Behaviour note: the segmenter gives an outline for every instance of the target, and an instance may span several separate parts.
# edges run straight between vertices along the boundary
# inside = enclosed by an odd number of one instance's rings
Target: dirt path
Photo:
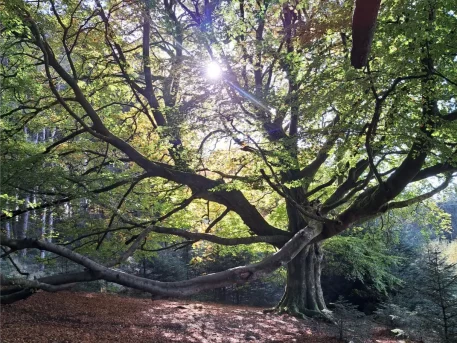
[[[241,307],[182,301],[171,301],[129,298],[105,294],[61,292],[52,294],[41,292],[28,299],[11,305],[4,305],[1,309],[1,343],[22,342],[32,343],[51,342],[152,342],[156,343],[165,342],[305,342],[311,343],[338,342],[335,338],[336,332],[334,327],[311,320],[301,320],[285,315],[262,314],[262,309],[249,307]],[[386,343],[397,342],[378,333],[366,342]]]

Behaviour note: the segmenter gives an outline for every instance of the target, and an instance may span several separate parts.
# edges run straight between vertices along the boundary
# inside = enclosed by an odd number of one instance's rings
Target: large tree
[[[355,10],[352,55],[353,68],[350,55],[352,2],[324,1],[237,1],[161,0],[104,1],[64,0],[32,1],[12,0],[1,6],[2,150],[2,243],[5,259],[18,250],[37,249],[62,256],[84,267],[85,271],[30,280],[1,278],[11,285],[2,296],[3,303],[29,295],[31,289],[58,290],[76,282],[102,279],[161,295],[182,296],[233,283],[243,283],[287,265],[287,285],[278,309],[294,314],[316,315],[326,308],[320,284],[322,254],[321,242],[355,225],[394,209],[416,204],[446,188],[457,170],[455,97],[457,75],[455,37],[456,18],[449,0],[389,1],[380,10],[373,46],[369,55],[379,1],[366,11],[369,18],[357,26],[357,17],[366,12]],[[187,244],[200,240],[227,245],[267,243],[280,250],[258,263],[178,282],[160,282],[126,274],[114,268],[138,251],[145,250],[158,233],[185,238]],[[46,213],[54,213],[60,224],[60,241],[43,240],[17,220],[32,211]],[[214,229],[223,222],[232,228],[223,236]],[[205,229],[198,212],[208,209]],[[109,259],[96,253],[105,247],[111,254]],[[86,213],[86,219],[74,219],[77,211]],[[6,224],[21,227],[11,234]],[[74,209],[80,203],[85,210]]]

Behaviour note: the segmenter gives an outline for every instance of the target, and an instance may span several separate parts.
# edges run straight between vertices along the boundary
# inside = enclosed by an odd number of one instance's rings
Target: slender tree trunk
[[[41,239],[45,239],[46,233],[46,210],[45,208],[42,212],[41,221],[42,221],[41,232]],[[43,250],[41,250],[40,254],[40,258],[44,260],[46,256],[46,252]],[[43,261],[42,263],[41,261],[40,270],[44,270],[45,267]]]
[[[17,238],[19,238],[18,231],[20,230],[19,227],[19,217],[21,216],[15,216],[12,222],[12,237]],[[18,200],[18,195],[16,192],[16,203],[15,210],[18,210],[19,208],[18,204],[17,206]]]
[[[29,222],[29,212],[26,212],[21,216],[22,222],[18,230],[18,237],[19,239],[23,239],[27,237],[28,226]],[[19,253],[21,257],[25,257],[27,253],[27,249],[25,249]],[[25,206],[29,206],[29,196],[26,196],[25,201]]]
[[[52,243],[52,237],[54,230],[53,224],[54,222],[53,214],[51,210],[50,211],[48,217],[48,219],[49,233],[47,241]]]
[[[11,230],[10,223],[8,220],[5,225],[6,227],[6,232],[7,238],[12,238],[11,235]]]
[[[327,309],[325,303],[321,286],[321,262],[323,257],[321,249],[318,244],[312,244],[304,248],[287,266],[287,281],[284,295],[277,307],[280,312],[286,312],[298,316],[326,316],[322,311]]]

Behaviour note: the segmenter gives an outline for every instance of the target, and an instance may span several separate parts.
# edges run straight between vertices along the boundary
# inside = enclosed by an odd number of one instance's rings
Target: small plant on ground
[[[346,339],[348,335],[348,332],[352,332],[351,331],[348,324],[352,321],[363,316],[362,312],[358,311],[357,306],[344,299],[342,296],[339,296],[338,300],[332,304],[334,308],[333,315],[336,324],[338,329],[339,340],[342,341]]]

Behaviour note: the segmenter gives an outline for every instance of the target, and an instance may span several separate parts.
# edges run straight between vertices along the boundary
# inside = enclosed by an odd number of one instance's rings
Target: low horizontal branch
[[[24,288],[28,288],[41,289],[48,292],[56,292],[68,289],[74,286],[74,283],[70,284],[56,285],[56,286],[45,283],[35,280],[30,280],[22,278],[10,278],[6,277],[2,274],[0,274],[0,282],[1,286],[19,286]]]
[[[307,227],[301,230],[283,246],[280,250],[257,263],[245,266],[233,268],[220,272],[201,276],[188,280],[173,282],[162,282],[148,279],[127,274],[119,270],[108,268],[82,255],[64,247],[46,241],[34,239],[21,239],[23,240],[10,239],[3,235],[1,237],[1,244],[14,250],[33,249],[45,250],[66,258],[84,267],[94,274],[100,279],[159,295],[179,297],[198,293],[205,290],[227,286],[233,284],[241,284],[266,275],[285,265],[291,260],[322,231],[322,226],[317,227],[319,228]]]

